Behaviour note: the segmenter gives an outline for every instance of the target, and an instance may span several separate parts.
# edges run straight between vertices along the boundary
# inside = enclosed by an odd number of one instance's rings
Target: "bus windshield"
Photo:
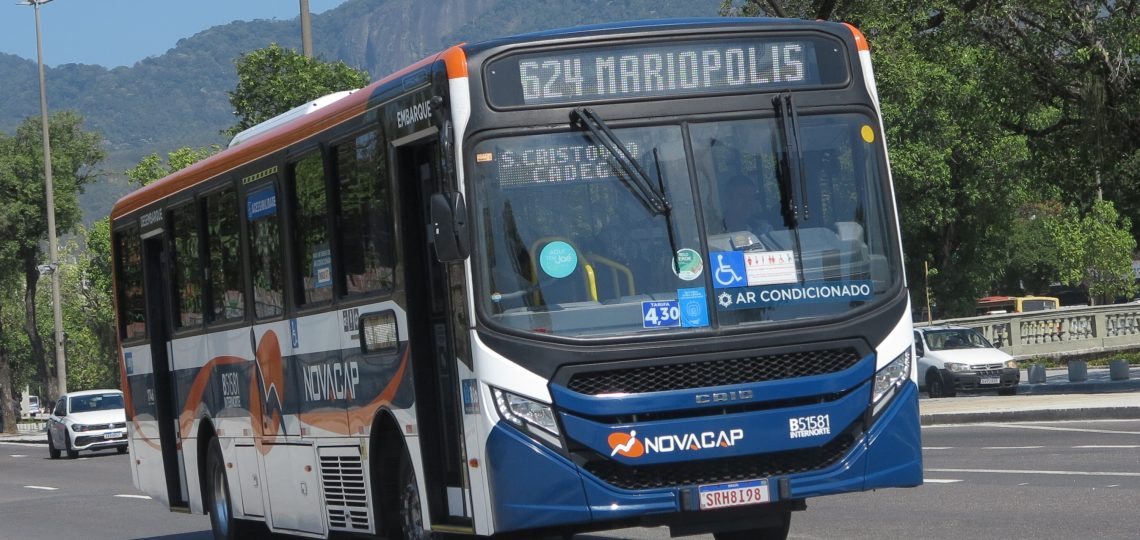
[[[654,190],[668,205],[668,212],[655,212],[602,144],[581,130],[483,140],[475,146],[477,257],[480,266],[479,305],[492,322],[523,331],[581,337],[758,324],[795,318],[836,316],[873,301],[898,279],[887,263],[890,252],[882,170],[870,119],[858,114],[799,116],[799,152],[786,152],[778,121],[772,118],[616,129],[612,133],[647,174]],[[790,182],[785,171],[798,169],[801,177]]]

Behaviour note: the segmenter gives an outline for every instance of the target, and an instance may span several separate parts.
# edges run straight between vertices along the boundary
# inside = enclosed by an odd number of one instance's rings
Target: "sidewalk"
[[[1101,419],[1140,419],[1140,367],[1132,367],[1128,380],[1112,381],[1107,368],[1089,368],[1087,380],[1082,382],[1069,382],[1067,369],[1047,369],[1046,383],[1028,384],[1024,369],[1017,396],[998,396],[994,393],[962,394],[955,398],[920,399],[920,416],[922,425],[968,423],[1046,421]]]

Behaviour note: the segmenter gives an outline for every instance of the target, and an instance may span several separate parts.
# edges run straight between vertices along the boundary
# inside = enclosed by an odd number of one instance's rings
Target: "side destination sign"
[[[845,83],[847,79],[846,64],[840,53],[845,49],[833,40],[815,35],[804,37],[771,36],[647,45],[643,44],[519,55],[492,62],[487,69],[492,103],[502,106],[533,106],[633,98],[680,97],[687,95],[767,91],[805,86],[814,87]]]

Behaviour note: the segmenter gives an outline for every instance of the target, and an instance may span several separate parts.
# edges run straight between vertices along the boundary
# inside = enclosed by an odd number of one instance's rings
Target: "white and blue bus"
[[[868,46],[858,29],[838,23],[764,19],[705,19],[614,24],[545,32],[450,48],[357,91],[342,93],[245,133],[229,149],[126,196],[112,210],[115,281],[133,477],[138,487],[176,510],[209,514],[216,539],[231,539],[262,530],[322,538],[338,532],[416,539],[439,533],[528,537],[634,526],[669,526],[674,535],[713,533],[717,539],[785,537],[793,514],[815,496],[921,484],[921,447],[908,300],[894,197]]]

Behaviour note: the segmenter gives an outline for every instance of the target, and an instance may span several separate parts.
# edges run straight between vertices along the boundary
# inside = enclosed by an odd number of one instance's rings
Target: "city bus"
[[[976,303],[976,315],[983,315],[1009,313],[1018,313],[1057,309],[1061,306],[1057,297],[1033,296],[989,296],[978,299]]]
[[[786,537],[793,516],[811,497],[922,484],[922,462],[912,333],[897,214],[867,41],[847,24],[777,19],[700,19],[622,23],[552,31],[455,46],[317,108],[248,133],[230,148],[123,197],[112,209],[115,289],[133,480],[138,488],[176,511],[208,514],[216,539],[239,538],[262,530],[318,538],[341,533],[417,539],[443,534],[529,538],[635,526],[668,526],[673,535],[713,534],[717,539]]]

